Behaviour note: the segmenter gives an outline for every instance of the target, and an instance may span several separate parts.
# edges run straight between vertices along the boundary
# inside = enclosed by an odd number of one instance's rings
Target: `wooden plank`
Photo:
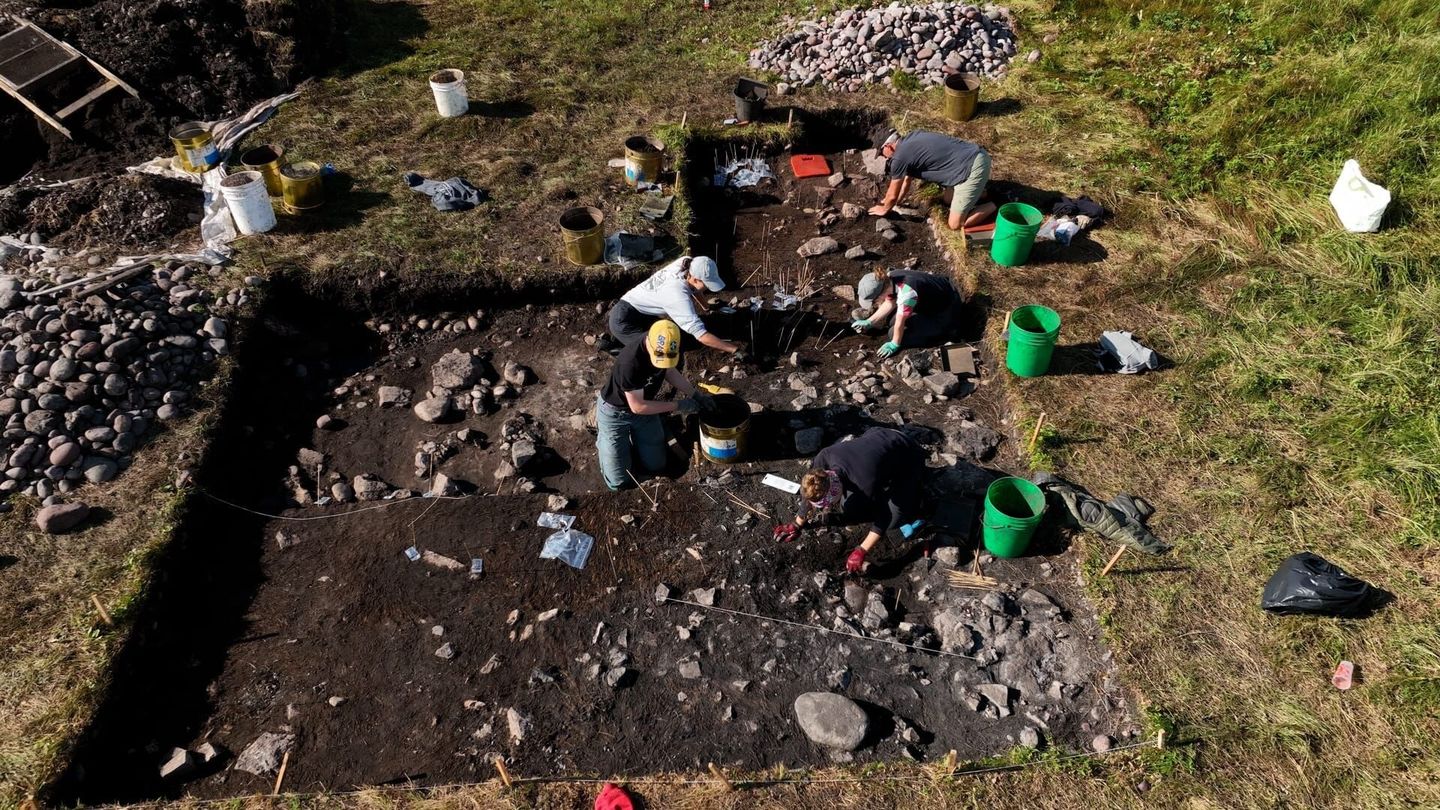
[[[73,140],[73,136],[62,123],[40,108],[19,92],[17,88],[2,76],[0,76],[0,89],[19,101],[33,113],[62,134],[68,139]]]
[[[140,97],[138,92],[130,85],[88,56],[84,56],[85,60],[99,73],[104,77],[137,99]]]
[[[81,98],[55,113],[57,118],[63,119],[92,102],[110,90],[119,86],[112,81],[106,80]]]

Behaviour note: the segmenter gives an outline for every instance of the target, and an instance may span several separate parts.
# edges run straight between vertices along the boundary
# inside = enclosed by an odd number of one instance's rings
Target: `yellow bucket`
[[[170,130],[169,136],[174,146],[181,168],[190,173],[203,173],[212,169],[220,163],[220,156],[218,150],[214,144],[212,134],[201,123],[192,121],[179,124]]]
[[[641,182],[657,182],[660,175],[663,145],[653,138],[646,136],[635,136],[625,140],[625,179],[629,185],[634,186]]]
[[[267,192],[271,197],[282,196],[282,181],[280,173],[281,161],[284,154],[283,147],[271,144],[266,144],[248,150],[241,155],[240,162],[245,169],[260,172],[264,178]]]
[[[305,161],[287,164],[280,169],[283,203],[288,212],[295,213],[316,209],[323,204],[324,198],[322,167],[316,162]]]
[[[975,74],[961,73],[948,76],[944,82],[944,113],[946,118],[954,122],[963,122],[972,119],[977,107],[981,81]]]
[[[583,266],[598,264],[604,257],[603,212],[595,207],[572,207],[563,212],[559,221],[566,258],[572,264]]]
[[[717,463],[728,464],[743,460],[747,450],[750,425],[750,406],[744,399],[735,394],[719,394],[715,396],[716,409],[701,416],[699,424],[699,436],[701,451],[706,458]]]

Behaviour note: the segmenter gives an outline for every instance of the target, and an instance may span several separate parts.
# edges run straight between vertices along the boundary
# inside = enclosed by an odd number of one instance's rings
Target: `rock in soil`
[[[278,768],[284,753],[292,750],[296,739],[294,735],[268,732],[262,734],[243,750],[237,759],[234,769],[260,776],[273,774]]]
[[[860,747],[868,731],[868,719],[864,710],[852,700],[837,694],[825,692],[812,692],[799,695],[794,704],[794,710],[802,730],[811,741],[828,748],[841,751],[853,751]]]

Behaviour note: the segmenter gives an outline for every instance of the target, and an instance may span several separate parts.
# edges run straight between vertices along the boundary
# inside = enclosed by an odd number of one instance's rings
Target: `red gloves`
[[[854,574],[861,573],[866,563],[866,550],[862,547],[858,547],[851,552],[846,561],[846,572]]]
[[[800,527],[792,523],[776,525],[773,530],[773,536],[775,541],[781,543],[787,543],[795,541],[798,537],[800,532]]]

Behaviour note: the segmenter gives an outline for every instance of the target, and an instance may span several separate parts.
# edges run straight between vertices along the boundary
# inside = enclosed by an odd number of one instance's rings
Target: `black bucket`
[[[738,81],[734,91],[734,95],[736,103],[736,116],[739,121],[756,121],[763,111],[771,88],[766,84],[752,80],[743,78]]]

